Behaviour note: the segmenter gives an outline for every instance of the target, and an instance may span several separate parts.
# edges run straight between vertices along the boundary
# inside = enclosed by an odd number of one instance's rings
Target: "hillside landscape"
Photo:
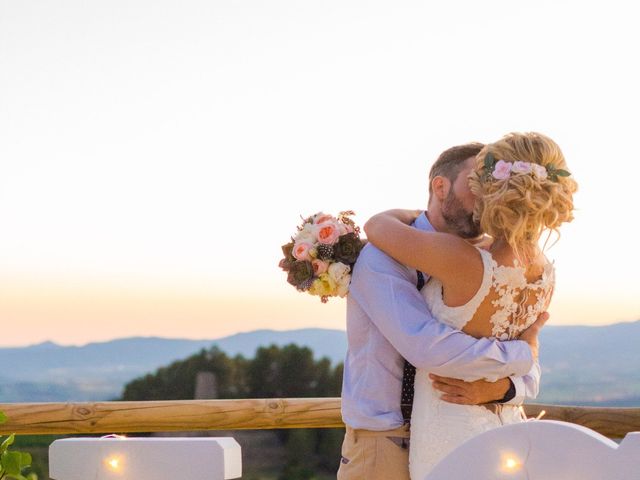
[[[259,346],[295,344],[308,347],[313,351],[316,359],[328,357],[334,366],[343,361],[346,345],[345,331],[322,329],[303,329],[287,331],[259,330],[211,340],[196,340],[153,338],[128,338],[79,346],[61,346],[50,342],[22,348],[0,348],[0,363],[12,366],[4,370],[0,379],[0,402],[83,401],[105,400],[119,398],[126,382],[214,345],[231,357],[239,355],[251,359]],[[595,405],[640,405],[640,399],[640,332],[640,321],[595,327],[577,326],[546,326],[541,335],[541,361],[543,372],[541,392],[537,402]]]

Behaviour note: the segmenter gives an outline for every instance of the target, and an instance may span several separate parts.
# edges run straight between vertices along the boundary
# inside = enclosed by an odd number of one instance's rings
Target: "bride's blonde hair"
[[[494,143],[486,145],[476,157],[476,166],[470,177],[470,188],[478,199],[475,207],[474,216],[484,232],[495,239],[502,238],[512,247],[517,257],[525,263],[530,261],[540,237],[544,231],[555,232],[559,235],[558,229],[561,224],[573,220],[573,195],[577,189],[577,184],[568,171],[564,156],[558,145],[547,136],[533,132],[523,133],[511,133]],[[500,160],[511,165],[500,164]],[[516,162],[526,162],[516,166]]]

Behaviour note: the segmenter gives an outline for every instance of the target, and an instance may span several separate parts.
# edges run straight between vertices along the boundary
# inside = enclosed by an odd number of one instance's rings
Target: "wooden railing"
[[[340,417],[340,398],[301,398],[294,399],[191,400],[185,401],[106,402],[82,403],[34,403],[0,404],[0,408],[9,418],[8,422],[0,426],[0,434],[15,433],[20,435],[29,434],[93,434],[116,433],[220,430],[311,428],[339,428],[344,426]],[[536,417],[542,410],[546,410],[545,419],[560,420],[585,426],[611,438],[621,438],[631,431],[640,431],[640,408],[612,408],[565,406],[531,404],[523,406],[528,417]]]

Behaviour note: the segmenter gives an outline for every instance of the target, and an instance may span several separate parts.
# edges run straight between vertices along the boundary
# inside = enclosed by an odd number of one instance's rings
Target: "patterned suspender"
[[[405,360],[404,366],[402,387],[401,394],[401,409],[404,421],[405,424],[409,424],[411,419],[411,415],[414,396],[414,384],[416,369],[412,364]],[[425,279],[423,273],[417,270],[418,277],[417,286],[418,291],[422,289],[425,283]]]

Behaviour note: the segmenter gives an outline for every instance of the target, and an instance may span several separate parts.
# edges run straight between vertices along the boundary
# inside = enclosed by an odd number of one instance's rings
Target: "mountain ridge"
[[[258,347],[274,344],[281,346],[292,343],[311,348],[316,358],[327,357],[335,364],[343,361],[346,350],[346,332],[342,330],[315,328],[305,328],[285,331],[266,329],[238,333],[221,338],[197,340],[148,336],[128,337],[102,342],[93,342],[80,346],[64,346],[48,341],[25,347],[0,347],[0,365],[11,365],[0,372],[0,402],[47,401],[93,401],[117,398],[126,382],[215,345],[230,356],[241,355],[251,359]],[[640,398],[640,355],[640,321],[599,326],[547,326],[542,330],[540,355],[543,372],[540,401],[573,403],[578,402],[630,402]]]

